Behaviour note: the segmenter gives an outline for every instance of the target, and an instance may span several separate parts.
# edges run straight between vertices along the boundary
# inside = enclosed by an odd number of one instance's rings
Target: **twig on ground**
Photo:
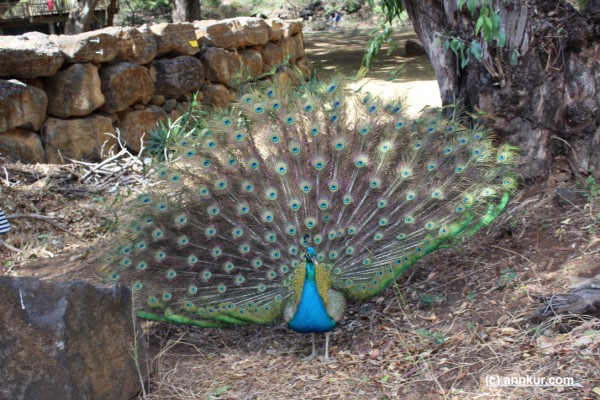
[[[20,250],[12,246],[5,242],[1,239],[0,240],[0,245],[1,245],[14,252],[20,252]]]
[[[51,225],[55,228],[60,230],[68,234],[73,237],[79,238],[67,229],[57,224],[52,217],[50,217],[38,214],[29,214],[18,213],[14,214],[5,215],[8,220],[17,219],[28,219],[39,220],[47,223]]]

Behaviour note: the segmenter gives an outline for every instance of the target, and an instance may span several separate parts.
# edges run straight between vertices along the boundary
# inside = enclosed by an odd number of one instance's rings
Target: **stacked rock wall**
[[[60,163],[73,159],[97,160],[108,155],[116,145],[116,139],[111,135],[118,127],[122,140],[133,150],[140,150],[142,137],[159,122],[178,118],[196,93],[201,103],[224,106],[233,99],[232,89],[240,75],[258,77],[286,59],[306,72],[301,22],[242,17],[226,20],[197,21],[193,23],[166,23],[136,28],[128,27],[112,27],[72,36],[47,35],[35,32],[19,36],[0,36],[0,155],[14,161]]]

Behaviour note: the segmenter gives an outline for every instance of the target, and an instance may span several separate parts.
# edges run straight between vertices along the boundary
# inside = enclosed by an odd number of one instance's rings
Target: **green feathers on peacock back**
[[[297,274],[304,278],[302,265],[306,245],[315,248],[318,260],[329,272],[330,285],[349,299],[366,299],[378,293],[404,271],[432,251],[447,246],[489,224],[503,209],[517,185],[515,173],[518,157],[513,147],[496,144],[492,135],[481,126],[467,127],[458,119],[444,119],[438,111],[427,111],[414,121],[406,118],[401,102],[383,101],[369,94],[348,90],[340,76],[327,82],[313,80],[290,86],[252,86],[229,109],[212,111],[202,132],[191,132],[180,140],[169,162],[156,168],[160,183],[139,197],[130,211],[132,219],[106,261],[103,272],[109,280],[133,286],[139,317],[207,326],[270,322],[282,316],[286,303],[294,297],[294,279]]]

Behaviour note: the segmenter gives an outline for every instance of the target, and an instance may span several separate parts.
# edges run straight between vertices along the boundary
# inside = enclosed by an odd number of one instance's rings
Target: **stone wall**
[[[223,106],[232,100],[232,87],[239,72],[257,77],[286,59],[307,72],[301,22],[242,17],[220,21],[210,20],[191,23],[166,23],[136,28],[128,27],[112,27],[72,36],[47,35],[35,32],[17,36],[0,36],[0,155],[14,161],[60,163],[73,159],[96,160],[108,156],[117,141],[107,134],[119,129],[123,141],[133,150],[139,150],[142,136],[159,122],[178,118],[195,92],[202,103]]]

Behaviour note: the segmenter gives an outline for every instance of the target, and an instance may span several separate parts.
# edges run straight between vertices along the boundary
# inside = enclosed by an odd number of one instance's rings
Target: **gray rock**
[[[20,161],[24,163],[44,163],[46,158],[40,136],[35,132],[17,128],[2,133],[0,133],[0,155],[1,155],[14,162]]]
[[[186,93],[190,91],[196,91],[200,88],[204,78],[204,69],[202,64],[198,59],[191,56],[182,56],[171,59],[154,60],[151,65],[155,69],[156,73],[155,93],[166,98],[178,99],[183,98]]]
[[[101,91],[101,83],[97,67],[90,63],[76,63],[65,69],[60,71],[49,80],[46,88],[46,92],[49,98],[53,100],[48,103],[48,114],[63,118],[74,116],[84,116],[91,113],[97,108],[104,104],[105,98]]]
[[[126,62],[101,68],[99,71],[101,82],[101,89],[105,99],[105,103],[101,110],[110,113],[122,111],[135,104],[147,104],[154,94],[155,90],[154,85],[149,70],[144,67],[130,63]]]
[[[413,40],[408,40],[406,41],[405,46],[405,51],[407,56],[417,56],[426,55],[426,51],[425,50],[421,44]]]
[[[97,63],[104,62],[108,62],[114,60],[120,46],[110,35],[101,31],[91,31],[73,35],[50,35],[49,39],[57,45],[62,53],[67,63],[78,63],[93,62]]]
[[[135,110],[126,112],[119,115],[118,127],[120,131],[122,140],[126,143],[127,146],[136,152],[140,152],[142,140],[148,140],[150,131],[156,128],[159,122],[166,122],[168,115],[161,107],[150,105],[142,110]]]
[[[157,46],[157,53],[156,57],[161,57],[167,55],[173,56],[184,55],[193,55],[199,52],[198,44],[196,38],[194,27],[191,23],[184,22],[180,23],[163,23],[152,25],[148,28],[154,33]]]
[[[246,17],[238,17],[216,21],[198,21],[194,22],[196,38],[201,41],[206,41],[209,46],[232,50],[249,46],[264,45],[269,41],[271,33],[271,28],[262,18]]]
[[[46,112],[48,100],[46,93],[42,90],[32,86],[28,86],[17,80],[4,80],[0,79],[0,133],[15,128],[22,128],[36,131],[40,129],[43,123]]]
[[[51,164],[60,164],[68,161],[67,158],[76,159],[99,160],[108,156],[117,149],[117,141],[112,135],[114,131],[110,117],[92,114],[83,118],[71,119],[62,119],[50,117],[46,121],[42,130],[42,136],[45,146],[47,162]]]
[[[17,278],[0,276],[0,292],[3,300],[0,304],[0,374],[2,381],[0,388],[0,398],[16,400],[59,399],[63,400],[96,399],[130,399],[140,391],[140,379],[132,350],[137,345],[138,365],[143,377],[145,373],[147,344],[134,326],[131,292],[123,286],[99,287],[83,282],[56,283],[40,281],[34,278]]]
[[[0,36],[0,77],[6,77],[8,76],[20,79],[50,76],[54,75],[62,65],[64,60],[63,56],[57,45],[48,39],[47,35],[37,32],[31,32],[20,36]]]
[[[174,110],[177,105],[177,101],[174,99],[168,99],[162,106],[163,110],[167,113],[169,113]]]

